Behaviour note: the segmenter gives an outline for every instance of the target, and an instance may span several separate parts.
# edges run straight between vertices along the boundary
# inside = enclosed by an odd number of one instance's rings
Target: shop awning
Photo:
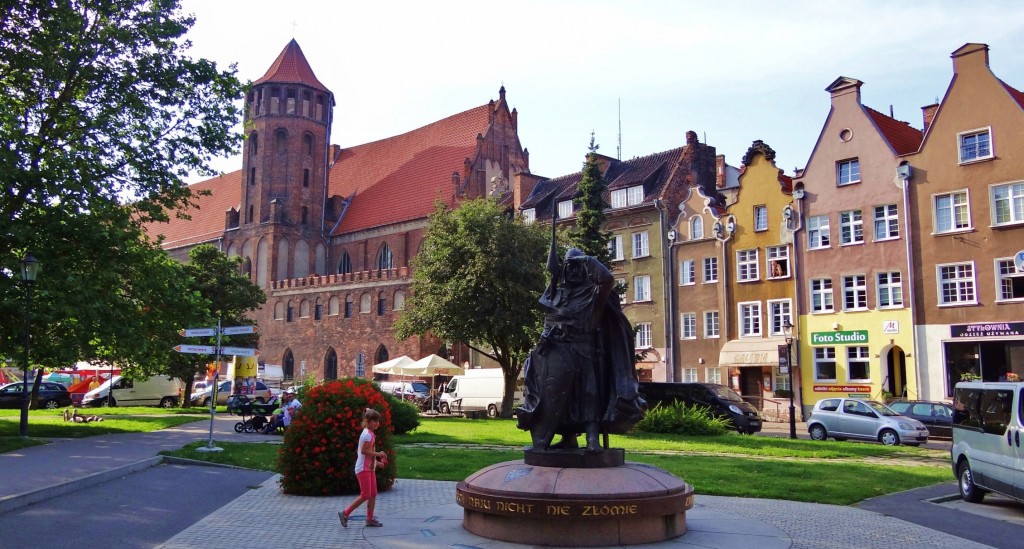
[[[749,366],[764,366],[768,365],[775,366],[779,365],[778,356],[778,346],[787,344],[784,337],[771,337],[767,338],[758,338],[731,340],[725,343],[720,353],[719,365],[740,367]]]

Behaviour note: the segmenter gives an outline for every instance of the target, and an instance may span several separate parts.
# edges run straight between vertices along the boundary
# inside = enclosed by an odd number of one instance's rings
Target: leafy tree
[[[155,244],[144,239],[143,223],[167,219],[167,212],[191,202],[191,192],[181,179],[192,172],[211,173],[205,168],[211,159],[235,151],[240,137],[231,130],[241,114],[234,102],[243,92],[233,67],[224,72],[209,61],[187,57],[185,34],[194,21],[180,14],[178,0],[3,0],[0,4],[0,144],[0,344],[0,356],[21,357],[23,289],[16,281],[20,261],[28,250],[41,262],[41,272],[33,288],[32,363],[60,367],[79,359],[117,361],[147,369],[158,368],[164,343],[157,336],[184,317],[178,312],[192,306],[190,293],[182,290],[180,271]]]
[[[611,270],[611,255],[608,246],[612,233],[602,230],[606,217],[604,211],[611,206],[604,200],[604,195],[607,191],[608,185],[601,172],[596,151],[599,147],[595,142],[592,134],[586,161],[583,166],[581,180],[577,186],[578,191],[573,201],[580,207],[576,214],[576,224],[568,231],[571,244],[586,254],[595,257]]]
[[[527,225],[511,215],[493,198],[465,201],[458,209],[450,210],[439,203],[429,220],[429,227],[419,254],[415,259],[412,289],[406,308],[395,326],[396,337],[403,339],[415,334],[431,332],[442,339],[462,342],[499,363],[504,373],[505,391],[501,412],[503,417],[511,417],[514,392],[523,362],[540,333],[542,319],[536,301],[545,287],[545,276],[542,262],[545,258],[546,236],[544,229],[536,225]]]

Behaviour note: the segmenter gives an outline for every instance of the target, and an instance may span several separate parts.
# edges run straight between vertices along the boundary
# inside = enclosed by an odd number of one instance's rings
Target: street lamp
[[[26,254],[22,262],[22,283],[26,286],[24,318],[24,354],[22,400],[22,405],[20,419],[20,436],[28,437],[28,413],[30,400],[28,380],[29,362],[30,328],[31,296],[31,284],[35,281],[39,267],[38,261],[30,254]]]
[[[793,326],[788,317],[783,324],[783,328],[785,336],[788,379],[789,391],[789,415],[790,439],[797,439],[794,399],[795,388],[793,382],[792,344],[794,340],[793,335]]]

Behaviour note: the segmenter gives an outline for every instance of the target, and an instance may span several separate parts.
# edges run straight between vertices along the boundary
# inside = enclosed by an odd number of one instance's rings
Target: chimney
[[[923,131],[927,131],[933,120],[939,106],[939,103],[932,104],[922,107],[923,127]]]
[[[726,179],[726,164],[724,155],[716,155],[715,159],[716,165],[716,187],[720,189],[725,187],[727,182]]]
[[[513,195],[513,207],[517,212],[527,197],[531,194],[537,183],[542,177],[525,172],[518,172],[513,174],[511,183]]]

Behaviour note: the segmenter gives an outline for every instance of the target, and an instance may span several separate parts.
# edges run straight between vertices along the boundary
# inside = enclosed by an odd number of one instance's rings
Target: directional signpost
[[[259,351],[253,348],[229,347],[221,345],[221,337],[234,335],[251,334],[255,333],[255,326],[244,326],[222,327],[219,318],[216,328],[190,328],[182,330],[178,333],[183,337],[209,337],[216,336],[217,340],[216,345],[178,345],[173,348],[179,353],[198,354],[216,354],[216,363],[220,364],[220,355],[251,356],[259,355]],[[214,383],[211,389],[210,408],[210,425],[208,443],[206,447],[196,448],[201,452],[220,452],[222,448],[214,447],[212,439],[218,383]]]

